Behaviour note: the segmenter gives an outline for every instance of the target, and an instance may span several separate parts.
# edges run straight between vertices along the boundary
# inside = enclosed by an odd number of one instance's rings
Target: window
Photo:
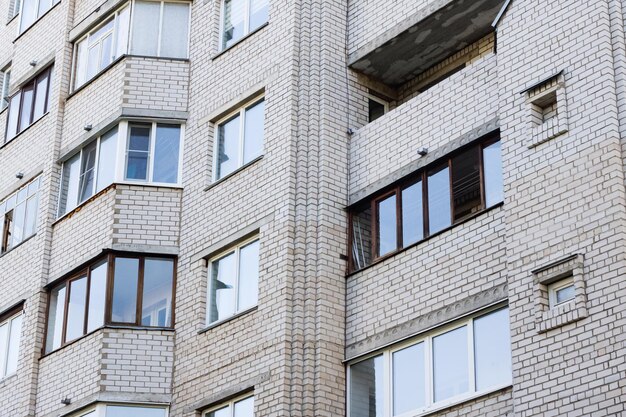
[[[168,409],[161,406],[138,405],[116,404],[107,404],[101,403],[71,415],[71,417],[150,417],[168,417]]]
[[[11,70],[9,66],[0,72],[0,88],[1,86],[0,95],[1,93],[0,100],[0,110],[1,110],[7,107],[9,102],[9,90]]]
[[[549,300],[550,308],[554,308],[562,304],[570,302],[575,300],[575,288],[574,281],[572,275],[569,278],[563,279],[548,286]]]
[[[35,234],[37,224],[38,202],[38,194],[40,183],[40,178],[38,177],[23,187],[0,203],[0,213],[3,217],[2,226],[2,237],[0,253],[6,252],[22,242],[26,239]]]
[[[135,183],[150,183],[168,185],[180,183],[181,146],[183,126],[170,124],[122,122],[120,125],[108,131],[63,163],[58,215],[62,216],[114,182],[128,181]]]
[[[268,21],[269,4],[269,0],[224,0],[222,6],[222,24],[220,50],[226,49],[234,44],[248,34],[259,28]]]
[[[385,101],[373,95],[367,95],[368,101],[368,111],[369,117],[368,121],[371,122],[381,117],[386,113],[387,113],[389,108],[389,104]]]
[[[17,368],[19,353],[19,348],[21,336],[22,318],[23,316],[21,312],[0,323],[0,379],[15,373]]]
[[[351,214],[351,255],[350,266],[351,270],[357,270],[370,264],[374,261],[418,242],[426,238],[503,201],[502,159],[499,137],[491,135],[480,142],[460,150],[442,161],[438,161],[422,170],[403,179],[398,184],[356,205]]]
[[[55,5],[61,1],[59,0],[23,0],[21,10],[20,33],[24,32],[28,28],[37,20],[45,14],[49,10]]]
[[[9,11],[8,20],[10,21],[18,15],[20,11],[21,4],[21,0],[11,0],[9,3]]]
[[[502,388],[512,383],[512,373],[508,308],[502,308],[438,330],[414,340],[391,348],[349,365],[349,417],[371,416],[376,417],[389,417],[409,414],[415,415],[463,401],[472,397]]]
[[[214,175],[214,181],[223,178],[237,169],[262,155],[264,138],[264,111],[265,103],[262,99],[238,110],[235,114],[229,115],[225,120],[217,124],[216,153]]]
[[[203,417],[254,417],[254,396],[249,394],[245,395],[247,396],[239,397],[227,403],[223,403],[207,411],[203,415]]]
[[[50,291],[46,343],[46,353],[54,350],[106,324],[118,324],[134,326],[166,328],[172,327],[173,301],[175,274],[175,259],[155,257],[111,254],[99,260],[53,287]]]
[[[44,115],[48,110],[49,88],[52,68],[50,67],[22,86],[21,90],[9,98],[9,112],[7,117],[6,142],[10,140]]]
[[[78,88],[106,68],[116,59],[129,52],[134,55],[156,57],[179,58],[188,58],[190,3],[181,1],[169,1],[135,0],[117,10],[102,23],[79,39],[75,45],[74,88]]]
[[[259,241],[257,237],[239,245],[217,256],[209,261],[209,278],[207,308],[207,324],[211,324],[225,319],[255,306],[258,300],[259,254]]]

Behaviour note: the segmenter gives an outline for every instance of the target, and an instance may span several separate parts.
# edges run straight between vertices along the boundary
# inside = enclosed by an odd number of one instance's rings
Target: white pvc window
[[[3,253],[11,249],[29,237],[35,234],[37,224],[38,202],[40,181],[39,176],[0,203],[0,217],[2,217],[2,238],[0,248],[0,253]]]
[[[84,147],[76,154],[63,163],[58,216],[62,216],[114,182],[150,183],[160,185],[176,185],[180,184],[182,161],[182,146],[184,130],[183,125],[151,122],[145,123],[137,123],[124,121]]]
[[[260,27],[268,21],[269,5],[269,0],[222,0],[222,8],[220,44],[220,50],[226,49],[236,43],[246,35]]]
[[[168,417],[169,414],[168,409],[162,406],[137,405],[123,404],[98,404],[96,405],[72,415],[70,417]]]
[[[214,175],[214,181],[223,178],[249,162],[262,155],[264,142],[264,119],[265,103],[264,99],[256,100],[232,113],[217,123],[215,147],[214,152],[215,156]]]
[[[224,320],[238,313],[254,307],[258,301],[259,253],[259,239],[255,237],[218,255],[209,261],[209,278],[207,308],[207,325]]]
[[[376,417],[415,416],[434,411],[510,385],[512,381],[512,373],[508,308],[502,308],[437,330],[418,339],[398,345],[354,363],[349,366],[349,417],[367,416]]]
[[[203,414],[203,417],[254,417],[254,396],[246,393],[246,395],[224,403],[210,409]]]
[[[7,107],[9,102],[9,88],[11,72],[11,68],[9,66],[0,72],[0,110],[1,110]]]
[[[60,2],[60,0],[23,0],[21,6],[20,12],[21,16],[20,23],[19,32],[22,33],[34,23],[56,4]]]
[[[554,308],[560,305],[574,301],[575,297],[575,285],[572,276],[567,278],[559,281],[549,285],[548,290],[549,302],[550,308]]]
[[[0,322],[0,379],[10,375],[16,372],[18,363],[20,339],[21,339],[22,313],[14,315],[3,322]]]

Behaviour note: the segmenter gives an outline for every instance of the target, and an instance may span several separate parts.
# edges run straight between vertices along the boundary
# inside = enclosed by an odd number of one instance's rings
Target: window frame
[[[35,123],[46,115],[49,111],[49,104],[51,80],[53,73],[53,66],[49,66],[38,73],[26,82],[13,94],[8,98],[8,109],[5,128],[4,143],[10,142]],[[43,112],[36,120],[34,114],[37,100],[38,82],[45,74],[47,78]],[[29,124],[24,127],[21,126],[23,105],[23,91],[28,88],[32,88],[32,101],[30,105]],[[12,114],[11,109],[12,101],[19,96],[17,119],[15,129],[15,134],[9,138],[9,126]]]
[[[219,34],[218,53],[225,51],[237,44],[244,39],[249,35],[254,32],[258,30],[264,26],[269,22],[269,7],[270,5],[268,1],[268,20],[252,31],[251,32],[250,27],[250,15],[251,5],[253,0],[245,0],[245,8],[244,31],[241,37],[232,44],[228,46],[224,45],[225,14],[225,4],[227,0],[220,0],[220,15]]]
[[[229,112],[219,119],[214,122],[213,159],[213,167],[211,177],[213,183],[217,182],[229,177],[265,154],[265,141],[266,114],[264,106],[263,119],[263,148],[260,154],[248,162],[244,162],[245,127],[246,115],[247,110],[251,109],[262,102],[266,103],[266,96],[262,94],[247,100],[235,109]],[[233,120],[238,117],[240,118],[239,123],[238,154],[237,166],[230,172],[218,177],[219,153],[219,143],[221,138],[219,130],[221,126]]]
[[[387,101],[371,93],[366,93],[365,96],[368,100],[368,123],[371,123],[385,116],[389,111],[390,104],[389,101]],[[373,120],[370,120],[369,115],[369,100],[371,100],[383,106],[384,112],[383,110],[383,115]]]
[[[106,417],[106,411],[108,406],[121,406],[129,408],[148,408],[161,409],[165,411],[165,417],[169,417],[169,407],[165,405],[149,404],[141,404],[121,403],[109,402],[105,403],[103,402],[85,408],[75,413],[71,413],[69,417],[83,417],[87,416],[92,417]],[[89,414],[95,411],[95,414],[91,415]]]
[[[404,177],[393,184],[365,198],[350,209],[348,229],[349,246],[348,257],[348,273],[355,272],[395,255],[405,249],[416,245],[453,227],[502,203],[502,201],[486,207],[486,189],[483,153],[485,148],[502,140],[498,131],[486,135],[470,144],[466,145]],[[481,200],[480,209],[455,220],[452,160],[457,156],[473,148],[479,153],[479,168]],[[450,209],[450,222],[448,226],[431,233],[430,229],[429,202],[428,194],[429,188],[429,174],[440,169],[448,169]],[[422,184],[422,225],[423,237],[417,241],[404,246],[403,231],[402,191],[419,182]],[[356,267],[354,255],[353,217],[364,210],[369,206],[372,218],[370,252],[372,257],[371,261],[360,268]],[[379,219],[378,203],[394,194],[396,198],[396,249],[381,255],[378,248],[380,226]]]
[[[12,65],[8,65],[0,71],[0,74],[2,79],[0,85],[0,111],[1,113],[4,109],[8,109],[10,98],[9,94],[10,90],[11,66]]]
[[[573,274],[566,277],[548,285],[548,293],[549,309],[555,309],[563,305],[571,303],[576,301],[576,294],[571,298],[561,302],[557,302],[557,294],[559,290],[569,287],[573,287],[575,292],[576,288]]]
[[[35,24],[45,15],[53,8],[58,4],[59,4],[61,0],[51,0],[50,7],[43,11],[40,16],[39,11],[40,5],[42,0],[32,0],[36,2],[36,8],[35,17],[33,21],[29,25],[22,28],[23,10],[24,4],[26,0],[20,0],[20,5],[19,10],[20,20],[18,26],[18,36],[24,33],[31,27]]]
[[[512,344],[510,332],[510,308],[507,304],[498,303],[498,304],[428,331],[416,336],[369,353],[358,358],[349,361],[347,365],[346,392],[347,392],[346,415],[350,417],[351,396],[352,366],[378,356],[383,356],[383,390],[381,394],[383,401],[383,417],[415,417],[434,412],[511,386],[513,374],[511,371],[510,379],[505,383],[491,386],[480,390],[476,389],[474,321],[493,313],[506,309],[508,310],[509,346]],[[433,341],[436,337],[463,327],[467,328],[468,391],[458,394],[440,401],[435,401],[434,380],[435,380],[433,360]],[[424,342],[424,370],[425,404],[422,408],[413,409],[402,414],[394,414],[393,405],[393,354],[407,348],[417,345]],[[512,347],[510,347],[509,354],[512,360]]]
[[[63,278],[55,281],[47,287],[47,299],[45,333],[42,354],[47,355],[63,348],[104,327],[112,326],[130,328],[170,330],[174,328],[175,318],[177,275],[177,268],[178,260],[177,256],[160,254],[141,254],[129,252],[110,252],[105,255],[95,259]],[[142,314],[144,271],[145,259],[171,260],[173,265],[172,274],[171,303],[171,322],[169,326],[151,326],[142,324]],[[112,321],[113,287],[115,278],[114,274],[115,258],[139,259],[139,268],[138,273],[135,323],[116,322]],[[91,275],[92,269],[100,264],[106,259],[105,295],[104,300],[103,324],[88,332],[89,316],[89,307],[91,284]],[[87,277],[86,286],[83,323],[83,330],[81,335],[71,340],[67,341],[67,327],[69,304],[71,293],[71,283],[83,277]],[[56,325],[62,325],[60,345],[47,351],[47,345],[49,336],[50,312],[53,291],[63,285],[65,288],[65,292],[63,304],[64,308],[62,322]]]
[[[227,401],[223,401],[208,408],[202,411],[201,416],[204,417],[208,417],[209,413],[220,410],[224,408],[228,407],[229,411],[229,417],[234,417],[234,405],[239,402],[246,400],[253,397],[253,403],[256,404],[254,391],[249,391],[242,394],[238,395],[231,399]]]
[[[37,234],[37,230],[39,213],[39,200],[41,188],[42,177],[39,175],[27,182],[13,192],[0,202],[0,218],[2,221],[0,224],[1,229],[0,242],[0,255],[7,253],[33,236]],[[20,204],[24,204],[24,215],[21,240],[15,244],[13,240],[15,223],[15,217],[16,209]],[[28,234],[27,211],[29,201],[36,200],[35,207],[32,233]],[[29,188],[36,182],[38,182],[36,191],[29,195]],[[24,200],[18,202],[19,194],[23,191],[27,192]],[[12,208],[8,210],[5,209],[12,199]],[[11,212],[11,221],[7,223],[7,216]]]
[[[9,315],[1,319],[0,320],[0,327],[7,324],[7,337],[5,347],[6,356],[0,366],[0,381],[17,373],[19,365],[19,359],[20,345],[22,341],[21,338],[22,329],[24,324],[23,317],[24,319],[24,312],[22,307],[18,311],[13,310]],[[7,372],[9,356],[9,351],[13,337],[15,337],[11,331],[13,321],[19,318],[20,316],[22,320],[19,331],[17,351],[18,355],[16,359],[15,371],[8,373]]]
[[[259,299],[258,288],[260,277],[260,262],[261,256],[260,235],[256,234],[233,245],[231,245],[216,253],[207,259],[207,282],[205,318],[205,327],[212,327],[229,320],[245,312],[258,307]],[[209,310],[211,306],[210,297],[212,293],[212,287],[211,283],[213,279],[212,274],[212,267],[214,263],[232,254],[235,254],[235,277],[236,281],[234,290],[235,308],[232,314],[221,319],[209,322]],[[240,257],[241,249],[255,242],[259,242],[259,255],[257,268],[258,270],[259,279],[257,282],[257,298],[254,305],[248,306],[243,309],[239,309],[240,269]]]

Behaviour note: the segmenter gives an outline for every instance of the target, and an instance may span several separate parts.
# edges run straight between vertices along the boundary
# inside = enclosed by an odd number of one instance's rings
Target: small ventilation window
[[[521,93],[526,95],[526,100],[528,109],[529,131],[531,139],[527,147],[532,148],[567,132],[568,129],[567,122],[566,100],[563,73],[560,73],[539,83],[537,83]]]

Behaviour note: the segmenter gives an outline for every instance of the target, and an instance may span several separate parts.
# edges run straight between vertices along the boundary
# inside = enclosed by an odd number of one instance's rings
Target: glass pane
[[[246,0],[225,0],[224,4],[223,19],[223,28],[222,49],[226,48],[233,44],[238,40],[243,37],[245,29],[245,24]]]
[[[510,383],[512,379],[511,352],[508,307],[481,317],[474,320],[474,340],[476,383],[476,390],[480,391]]]
[[[147,180],[148,176],[148,161],[150,145],[150,125],[132,125],[130,128],[130,135],[128,145],[127,160],[126,175],[126,179],[139,180]]]
[[[44,115],[47,110],[47,100],[48,78],[48,74],[41,76],[37,79],[35,102],[34,107],[33,122],[39,118]]]
[[[10,80],[11,70],[5,70],[0,78],[2,81],[2,87],[0,91],[0,109],[4,109],[8,104],[8,100]]]
[[[80,86],[86,81],[87,73],[88,54],[87,53],[87,38],[77,43],[76,49],[76,53],[75,84],[75,88]]]
[[[147,326],[152,326],[167,327],[171,326],[171,315],[174,262],[170,259],[161,259],[147,258],[145,261],[143,291],[142,306],[142,325]]]
[[[136,319],[139,263],[139,259],[117,257],[115,261],[112,306],[112,321],[119,323],[135,323]]]
[[[428,176],[428,199],[429,221],[429,231],[431,235],[451,225],[450,196],[449,171],[447,167],[443,167],[438,170],[431,171]]]
[[[88,52],[87,73],[87,79],[93,78],[99,71],[100,44],[97,44],[89,48]]]
[[[106,405],[106,413],[105,417],[166,417],[166,410],[162,408],[133,407],[131,406],[118,406]]]
[[[46,342],[46,352],[49,352],[61,346],[64,314],[65,308],[65,297],[66,289],[64,284],[51,291],[50,300],[47,331]]]
[[[238,116],[229,121],[218,126],[217,172],[216,179],[218,179],[234,171],[239,165],[239,147],[240,125],[240,117]]]
[[[246,110],[245,114],[244,141],[244,155],[243,164],[247,163],[259,156],[263,153],[264,131],[264,101],[261,102]]]
[[[66,342],[77,338],[83,335],[86,301],[87,279],[86,277],[82,277],[76,280],[70,282],[70,288],[67,318]]]
[[[128,38],[130,27],[130,7],[126,7],[118,13],[117,21],[116,34],[117,37],[116,42],[116,46],[115,59],[127,53],[128,49]]]
[[[372,260],[372,221],[371,206],[368,204],[365,208],[352,213],[352,252],[353,266],[356,270],[362,268],[370,264]]]
[[[11,102],[9,104],[9,114],[7,124],[7,141],[13,137],[17,134],[17,119],[20,113],[20,102],[21,94],[18,93],[11,98]]]
[[[38,0],[23,0],[23,4],[21,12],[20,32],[22,32],[27,28],[35,21],[37,17],[38,7]]]
[[[254,417],[254,397],[250,397],[234,403],[234,417]]]
[[[206,417],[231,417],[230,414],[230,410],[229,406],[227,406],[220,409],[212,411],[206,414]]]
[[[383,379],[384,367],[383,356],[380,355],[355,364],[350,367],[350,417],[382,417],[384,414],[384,384]]]
[[[89,47],[98,43],[107,36],[109,36],[109,32],[113,29],[114,23],[113,17],[108,21],[98,28],[90,33],[89,38]]]
[[[575,290],[574,283],[570,285],[556,290],[556,303],[559,304],[572,300],[575,298]]]
[[[433,369],[434,401],[438,402],[469,391],[468,347],[467,332],[467,325],[433,338]]]
[[[13,224],[11,232],[11,236],[12,240],[10,246],[13,247],[23,241],[25,237],[24,235],[25,223],[25,213],[26,205],[24,201],[16,206],[13,212]]]
[[[503,201],[503,176],[502,167],[501,142],[499,141],[488,146],[483,149],[483,156],[486,206],[490,207],[498,203]]]
[[[415,410],[424,406],[426,402],[425,367],[424,343],[420,343],[393,353],[393,415],[399,415],[412,410]]]
[[[402,222],[403,244],[405,247],[424,238],[423,231],[423,216],[422,193],[422,185],[420,181],[402,190]]]
[[[79,203],[81,203],[93,195],[94,189],[94,172],[97,148],[97,141],[96,140],[82,150],[82,158],[79,192]]]
[[[114,182],[115,176],[117,141],[117,127],[102,135],[100,142],[100,148],[98,160],[98,168],[96,192],[98,192]]]
[[[28,188],[28,195],[29,197],[34,195],[35,194],[36,194],[39,188],[39,184],[40,178],[38,178],[29,183]]]
[[[235,310],[236,257],[234,252],[216,261],[212,262],[210,271],[209,298],[207,305],[208,309],[207,315],[209,324],[233,315]]]
[[[10,337],[8,351],[7,356],[6,375],[16,372],[18,363],[19,355],[19,350],[21,338],[21,331],[23,315],[19,315],[12,320],[10,326]]]
[[[396,196],[393,195],[377,203],[378,210],[378,256],[382,256],[397,249],[397,228],[396,205]]]
[[[369,100],[368,104],[369,114],[369,122],[372,122],[377,119],[381,117],[385,114],[385,106],[377,101],[370,99]]]
[[[24,238],[31,236],[36,232],[37,216],[38,200],[37,195],[28,199],[26,203],[25,227],[24,230]]]
[[[187,57],[189,26],[189,4],[185,3],[164,3],[163,18],[163,23],[161,37],[161,47],[160,56],[164,57],[185,58]]]
[[[106,298],[106,282],[108,265],[107,261],[103,261],[91,268],[89,298],[88,317],[87,332],[90,332],[100,327],[104,324],[104,317]]]
[[[10,325],[8,322],[0,325],[0,379],[6,375],[6,363],[8,347],[7,341],[9,334],[9,329]]]
[[[157,56],[158,49],[159,19],[161,3],[159,2],[143,1],[139,0],[135,2],[133,18],[131,41],[131,54],[149,56]]]
[[[40,17],[48,10],[50,9],[52,4],[52,0],[39,0],[39,3],[38,12],[37,16]]]
[[[463,152],[452,159],[452,181],[454,212],[454,220],[456,221],[477,212],[482,208],[480,179],[479,158],[478,148],[474,147]]]
[[[250,19],[250,32],[261,26],[268,21],[269,5],[269,0],[251,0]]]
[[[99,70],[103,69],[112,62],[112,50],[113,34],[111,33],[105,37],[102,41],[100,59],[99,66]]]
[[[241,248],[240,252],[239,267],[238,301],[237,310],[240,311],[256,305],[258,300],[259,257],[259,242],[258,240]]]
[[[153,182],[174,183],[178,183],[178,169],[180,146],[180,125],[170,125],[158,124],[156,132],[156,139],[154,155]]]
[[[30,86],[23,88],[21,93],[22,97],[20,118],[19,131],[23,130],[31,124],[32,108],[33,101],[34,95],[33,87],[31,84]]]
[[[59,205],[59,215],[62,215],[71,210],[77,205],[80,173],[79,171],[80,165],[80,152],[64,163],[63,168],[61,187],[61,193]]]

